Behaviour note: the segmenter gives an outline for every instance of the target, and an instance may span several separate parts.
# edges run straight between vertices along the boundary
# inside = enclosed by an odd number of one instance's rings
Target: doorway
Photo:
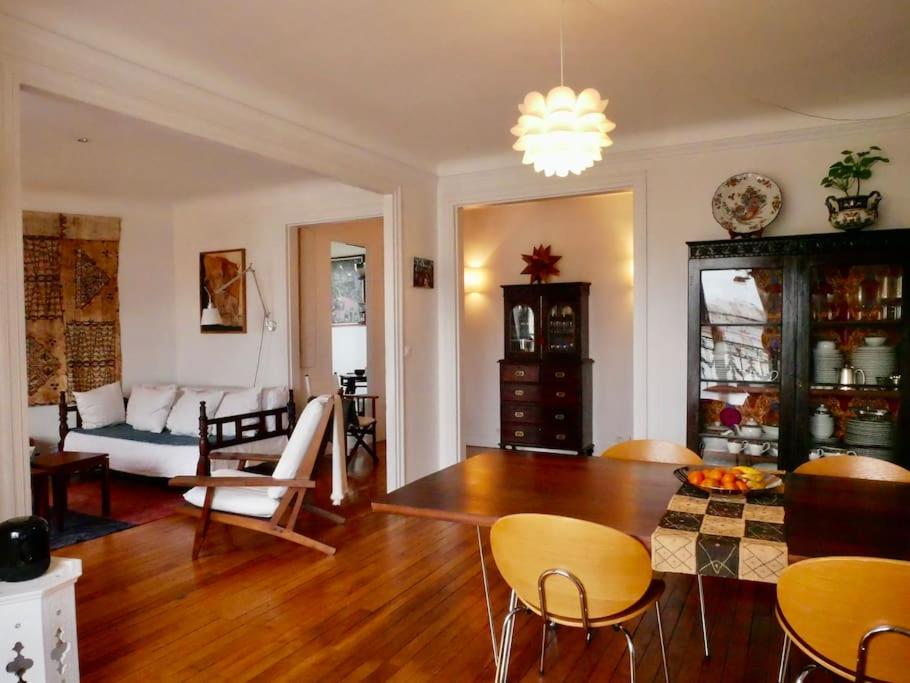
[[[552,253],[561,257],[557,264],[560,272],[552,282],[590,282],[589,323],[589,356],[594,360],[592,403],[595,453],[634,434],[633,365],[634,346],[633,227],[634,204],[632,191],[611,192],[505,203],[472,205],[459,208],[457,217],[464,270],[464,294],[460,319],[460,398],[461,431],[466,447],[496,448],[500,442],[500,378],[497,361],[504,357],[502,284],[528,284],[528,276],[520,274],[523,266],[522,254],[529,254],[535,245],[551,245]]]
[[[386,433],[383,217],[375,217],[348,221],[314,224],[298,227],[300,351],[299,358],[300,375],[308,377],[313,394],[334,392],[341,388],[348,394],[370,398],[354,401],[361,418],[375,418],[375,439],[381,456]],[[354,471],[365,468],[372,459],[368,451],[360,447],[352,454],[351,465]],[[364,441],[372,447],[373,438],[368,436]],[[354,446],[353,440],[349,440],[349,448]]]

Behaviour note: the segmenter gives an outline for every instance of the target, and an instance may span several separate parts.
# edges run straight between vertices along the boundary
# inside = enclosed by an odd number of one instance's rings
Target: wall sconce
[[[465,294],[478,293],[482,292],[484,288],[484,283],[485,279],[483,269],[467,267],[464,270],[464,290]]]

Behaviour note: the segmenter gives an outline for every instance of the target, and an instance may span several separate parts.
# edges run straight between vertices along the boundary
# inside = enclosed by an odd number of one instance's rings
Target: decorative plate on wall
[[[731,238],[749,236],[761,236],[762,230],[776,218],[781,208],[782,198],[780,189],[776,183],[768,177],[752,172],[748,172],[731,176],[717,188],[712,201],[712,211],[715,220],[730,234]]]

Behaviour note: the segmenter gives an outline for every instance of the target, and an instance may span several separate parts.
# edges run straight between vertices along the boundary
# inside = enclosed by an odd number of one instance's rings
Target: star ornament
[[[551,245],[541,245],[534,247],[531,254],[522,254],[522,258],[527,264],[520,274],[531,276],[531,284],[547,282],[551,276],[555,276],[560,274],[559,269],[554,265],[563,257],[551,254]]]

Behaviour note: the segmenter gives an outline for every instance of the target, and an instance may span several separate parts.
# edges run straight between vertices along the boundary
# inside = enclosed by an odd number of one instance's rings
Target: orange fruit
[[[694,485],[700,485],[704,481],[705,477],[702,471],[696,470],[689,472],[687,478],[689,482]]]
[[[745,481],[737,480],[736,479],[735,486],[740,492],[745,492],[749,491],[749,488]]]
[[[727,473],[722,476],[721,483],[724,489],[731,489],[735,488],[736,478],[735,476],[729,473]]]

